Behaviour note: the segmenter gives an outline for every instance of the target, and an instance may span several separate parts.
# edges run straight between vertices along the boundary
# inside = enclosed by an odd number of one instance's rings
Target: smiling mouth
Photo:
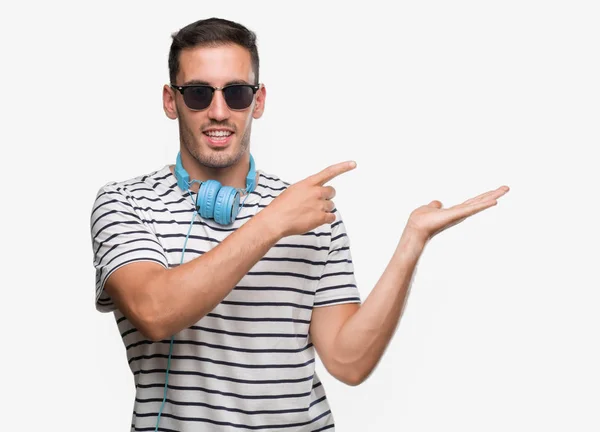
[[[212,144],[217,144],[215,145],[223,144],[227,143],[234,134],[231,130],[209,130],[202,133],[208,138],[208,141]]]

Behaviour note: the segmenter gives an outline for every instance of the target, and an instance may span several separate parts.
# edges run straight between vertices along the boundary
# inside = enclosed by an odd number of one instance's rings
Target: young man
[[[215,18],[192,23],[174,35],[169,58],[170,82],[162,91],[165,114],[179,123],[180,149],[176,163],[130,180],[106,183],[99,191],[90,217],[96,275],[96,308],[103,312],[114,312],[137,388],[131,430],[204,431],[262,430],[293,431],[334,431],[334,421],[323,386],[314,370],[316,352],[330,374],[348,385],[359,385],[375,368],[391,339],[402,313],[412,273],[427,241],[437,233],[492,205],[509,190],[505,186],[445,210],[437,200],[412,212],[391,261],[363,305],[356,286],[348,236],[333,200],[336,191],[325,183],[356,166],[351,162],[338,163],[291,186],[273,174],[257,171],[249,150],[252,120],[260,118],[265,108],[266,90],[259,80],[259,60],[254,33],[236,23]]]

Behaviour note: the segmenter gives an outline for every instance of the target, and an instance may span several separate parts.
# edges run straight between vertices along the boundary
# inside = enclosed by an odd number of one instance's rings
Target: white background
[[[340,431],[600,431],[600,384],[598,243],[598,148],[600,144],[600,15],[597,1],[495,1],[347,2],[166,2],[148,7],[148,2],[42,2],[3,6],[0,15],[2,50],[2,298],[2,424],[8,430],[128,431],[133,403],[133,382],[113,317],[95,312],[89,216],[96,191],[105,182],[130,178],[173,163],[178,147],[177,122],[168,120],[162,111],[161,88],[168,80],[167,59],[171,33],[197,19],[217,16],[239,21],[258,33],[262,80],[268,90],[265,116],[254,123],[251,149],[260,168],[294,182],[341,160],[356,159],[358,168],[332,181],[351,239],[357,279],[365,300],[392,255],[410,211],[437,198],[447,207],[507,183],[512,190],[494,207],[435,237],[422,256],[400,326],[375,373],[360,387],[347,387],[332,378],[318,365]]]

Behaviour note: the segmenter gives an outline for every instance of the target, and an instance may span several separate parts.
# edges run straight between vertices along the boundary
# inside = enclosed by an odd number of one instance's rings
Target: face
[[[224,168],[236,164],[249,149],[252,120],[263,115],[266,92],[263,86],[256,93],[250,106],[242,110],[234,110],[227,105],[222,90],[215,91],[210,105],[202,111],[193,111],[187,107],[180,92],[165,85],[163,92],[163,103],[166,115],[172,119],[178,119],[181,141],[189,153],[202,165],[213,168]],[[255,75],[252,69],[251,56],[247,49],[234,44],[215,47],[201,47],[182,50],[179,57],[180,69],[174,85],[205,84],[217,87],[223,87],[229,84],[255,84]]]

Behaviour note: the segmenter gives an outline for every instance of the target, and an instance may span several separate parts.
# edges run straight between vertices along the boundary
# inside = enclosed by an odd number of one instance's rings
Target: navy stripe
[[[360,302],[360,298],[358,297],[346,297],[348,298],[343,298],[325,301],[319,302],[315,302],[314,305],[317,306],[335,303],[341,302],[345,302],[349,301],[354,302]]]
[[[279,243],[274,245],[274,247],[281,248],[299,248],[310,249],[319,251],[320,250],[326,250],[330,248],[327,246],[320,247],[316,246],[309,245],[289,244],[281,244]]]
[[[353,260],[351,259],[341,259],[337,260],[328,260],[325,265],[330,264],[348,263],[350,264],[353,263]]]
[[[262,257],[259,262],[273,261],[271,262],[292,262],[305,263],[311,265],[324,265],[327,263],[324,261],[313,261],[305,259],[300,258],[282,257]],[[202,255],[207,252],[207,251],[186,247],[185,253],[194,253],[200,255]],[[183,248],[168,248],[163,250],[168,253],[182,253],[184,252]],[[205,240],[213,241],[217,243],[221,243],[218,241],[213,239],[209,239],[205,238]]]
[[[348,250],[351,248],[348,246],[344,247],[343,247],[336,249],[334,249],[329,252],[329,255],[336,252],[347,250]]]
[[[166,174],[161,177],[154,177],[152,173],[151,175],[153,180],[157,181],[153,187],[161,183],[158,183],[159,180],[163,180],[173,175],[170,170],[171,169],[167,169],[168,173]],[[155,171],[155,174],[159,172],[160,171]]]
[[[244,291],[255,291],[262,292],[277,291],[281,291],[296,292],[300,294],[311,295],[315,294],[311,291],[288,287],[270,286],[258,286],[254,287],[248,286],[236,286],[233,290]]]
[[[325,430],[333,428],[336,425],[332,424],[329,424],[331,425],[328,425],[318,429],[316,429],[310,432],[321,432]]]
[[[280,257],[263,257],[258,261],[277,261],[300,262],[316,265],[324,265],[326,261],[312,261],[304,259]],[[309,249],[318,250],[327,250],[329,247],[321,247],[309,245],[302,245],[298,244],[294,245],[289,244],[281,245],[275,244],[274,247],[283,248]],[[209,251],[186,247],[185,253],[193,253],[201,255]],[[168,253],[182,253],[184,248],[180,247],[181,248],[169,248],[163,250]],[[210,239],[206,238],[204,239],[219,244],[222,243],[215,239]],[[190,239],[194,237],[190,235]],[[183,234],[181,237],[185,237]]]
[[[192,330],[196,330],[203,331],[211,333],[224,334],[235,336],[257,338],[263,337],[270,338],[270,337],[277,338],[304,338],[308,337],[308,334],[297,334],[275,333],[253,333],[231,332],[217,329],[213,329],[206,327],[198,326],[194,326],[188,327]]]
[[[248,317],[228,316],[220,314],[213,313],[209,313],[205,316],[226,320],[248,322],[290,322],[295,323],[310,324],[310,320],[305,320],[290,318],[271,318],[267,317],[263,318]]]
[[[146,427],[142,428],[136,427],[133,430],[137,432],[147,432],[152,431],[152,432],[156,431],[163,432],[181,432],[181,431],[174,429],[167,428],[161,427],[156,428],[155,426],[150,426],[152,427]],[[133,424],[131,427],[134,428]]]
[[[296,379],[266,380],[247,380],[239,379],[194,371],[186,371],[172,370],[168,371],[170,375],[195,376],[200,376],[225,381],[250,384],[278,384],[299,383],[309,381],[313,379],[314,375],[302,378]],[[134,375],[143,374],[165,373],[167,369],[151,369],[149,370],[141,369],[133,373]]]
[[[323,236],[331,236],[331,232],[319,232],[309,231],[305,233],[300,235],[301,237],[304,236],[314,236],[318,237]]]
[[[230,305],[247,306],[251,307],[262,306],[266,307],[277,306],[288,306],[298,308],[311,310],[312,308],[311,306],[303,305],[287,302],[249,302],[231,301],[227,301],[223,300],[220,304]]]
[[[263,429],[286,428],[308,425],[317,421],[321,418],[331,413],[332,411],[328,410],[307,422],[306,422],[272,425],[259,425],[255,426],[226,422],[217,421],[205,418],[177,416],[169,413],[162,413],[161,417],[168,417],[180,421],[184,421],[205,422],[225,426],[229,426],[237,428],[243,428],[256,430],[257,429]],[[138,417],[153,417],[157,415],[157,413],[136,413],[134,410],[134,415]]]
[[[121,332],[121,337],[124,338],[126,336],[135,332],[137,332],[137,329],[135,328],[131,328],[133,329],[130,329],[122,333]]]
[[[259,261],[287,262],[293,262],[304,263],[316,266],[319,265],[324,265],[327,263],[324,261],[314,261],[306,259],[299,258],[281,257],[264,257]]]
[[[168,233],[170,234],[155,233],[156,237],[161,238],[180,238],[184,239],[188,235],[185,233]],[[301,237],[312,237],[331,236],[331,232],[320,232],[310,231],[301,235]],[[216,243],[220,243],[220,240],[210,237],[202,236],[198,235],[190,234],[188,239],[207,240]],[[171,213],[182,213],[184,212],[192,214],[193,210],[180,210],[178,211],[171,211]],[[322,248],[319,250],[323,250],[327,248]],[[208,226],[207,223],[203,225]]]
[[[178,406],[198,406],[208,408],[215,410],[219,410],[231,412],[236,412],[248,415],[273,414],[286,414],[291,413],[306,412],[310,408],[300,408],[280,410],[259,410],[251,411],[217,405],[212,405],[201,402],[188,402],[178,401],[168,398],[165,400],[171,404]],[[135,401],[141,404],[146,403],[151,403],[162,402],[163,398],[154,398],[144,399],[136,398]]]
[[[322,396],[321,398],[317,399],[310,403],[309,407],[311,407],[325,400],[326,400],[326,396]]]
[[[224,392],[203,387],[187,386],[178,386],[170,384],[168,386],[168,390],[203,392],[213,394],[218,394],[224,396],[252,400],[259,400],[298,398],[310,396],[311,392],[291,394],[271,395],[245,395],[228,392]],[[164,383],[144,384],[138,384],[137,388],[164,388],[165,384]],[[321,383],[313,386],[313,389],[321,385]]]
[[[263,271],[261,272],[255,271],[253,272],[248,272],[247,275],[250,276],[276,276],[289,277],[293,277],[311,280],[318,280],[321,278],[318,276],[311,276],[303,274],[290,272],[273,272]]]
[[[261,176],[265,178],[266,179],[277,182],[280,182],[288,186],[291,184],[282,180],[278,177],[273,175],[269,176],[265,174],[261,173]]]
[[[354,284],[345,284],[341,285],[338,285],[326,287],[323,287],[316,290],[316,293],[319,293],[325,291],[343,288],[356,288],[356,285]]]
[[[240,348],[215,344],[212,344],[205,342],[193,340],[179,340],[175,339],[173,344],[187,345],[200,346],[227,351],[243,352],[248,353],[271,353],[275,354],[280,353],[297,353],[305,351],[313,347],[312,342],[301,348],[293,349],[260,349]],[[143,340],[127,345],[126,350],[142,345],[148,345],[156,343],[166,344],[170,344],[170,340],[163,340],[159,342],[155,342],[148,340]],[[133,329],[134,331],[138,330]]]
[[[269,189],[275,191],[282,191],[286,189],[287,189],[288,186],[283,186],[278,188],[264,184],[261,184],[257,186],[257,190],[259,186],[260,187],[267,189]]]
[[[187,360],[191,360],[234,367],[253,369],[293,369],[305,367],[315,362],[314,358],[303,363],[297,364],[245,364],[216,360],[205,357],[181,355],[176,355],[172,354],[171,359]],[[156,358],[161,358],[168,359],[168,354],[153,354],[151,355],[142,355],[131,358],[128,362],[130,364],[134,361],[155,359]]]
[[[341,238],[347,237],[347,234],[346,233],[342,233],[336,236],[331,238],[331,241],[332,243],[337,240]]]
[[[328,277],[346,275],[350,276],[354,274],[352,271],[348,271],[350,272],[339,272],[323,274],[321,277],[321,279]]]

